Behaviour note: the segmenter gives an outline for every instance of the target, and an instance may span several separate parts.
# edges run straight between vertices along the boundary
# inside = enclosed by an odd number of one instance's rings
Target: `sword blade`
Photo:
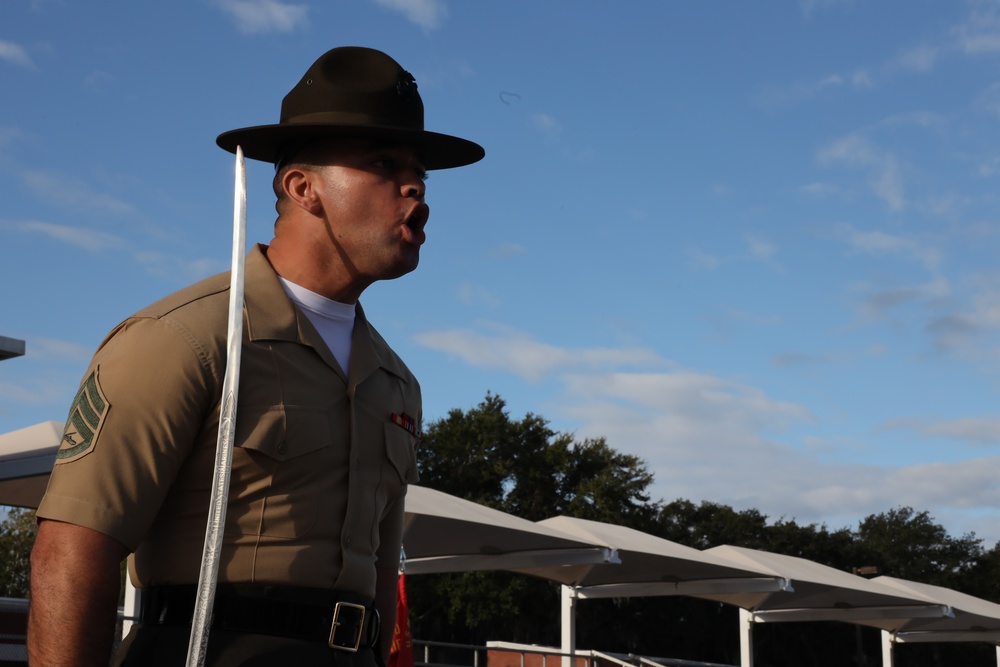
[[[227,340],[227,360],[222,392],[217,447],[208,521],[187,657],[186,667],[202,667],[204,664],[222,546],[231,472],[242,343],[246,239],[246,170],[242,148],[237,146],[236,155],[232,263]]]

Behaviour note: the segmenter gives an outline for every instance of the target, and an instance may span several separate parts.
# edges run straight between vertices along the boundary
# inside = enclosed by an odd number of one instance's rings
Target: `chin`
[[[419,261],[419,257],[414,257],[400,263],[388,271],[385,279],[395,279],[403,276],[413,271],[417,268]]]

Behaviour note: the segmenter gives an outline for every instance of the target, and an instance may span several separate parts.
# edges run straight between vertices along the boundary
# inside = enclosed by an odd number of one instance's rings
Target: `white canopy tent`
[[[636,530],[611,524],[561,516],[539,522],[543,526],[555,528],[583,539],[606,544],[617,551],[621,564],[614,567],[599,565],[560,566],[519,570],[563,583],[561,651],[571,655],[576,651],[575,605],[577,599],[665,595],[682,595],[695,596],[715,594],[758,595],[785,594],[792,590],[790,581],[784,577],[749,564],[745,565]]]
[[[881,585],[910,594],[919,594],[948,605],[953,611],[952,617],[912,619],[894,631],[882,629],[882,645],[883,667],[894,667],[894,645],[904,643],[957,642],[984,642],[996,646],[996,661],[1000,666],[1000,605],[950,589],[881,575],[873,580]]]
[[[568,566],[585,567],[592,564],[615,564],[619,562],[614,549],[604,544],[588,540],[438,491],[420,486],[410,486],[406,495],[403,541],[406,558],[405,565],[407,573],[416,574],[428,573]]]
[[[63,431],[63,423],[55,421],[49,421],[0,435],[0,505],[29,508],[37,508],[45,489],[55,458]]]
[[[719,546],[704,552],[779,576],[788,577],[794,584],[795,591],[789,595],[775,595],[765,592],[714,594],[697,596],[740,606],[741,667],[753,667],[753,643],[752,628],[755,623],[802,621],[838,621],[858,623],[879,628],[886,631],[894,631],[917,619],[939,619],[953,617],[954,613],[948,604],[917,591],[893,587],[804,559],[741,547]]]

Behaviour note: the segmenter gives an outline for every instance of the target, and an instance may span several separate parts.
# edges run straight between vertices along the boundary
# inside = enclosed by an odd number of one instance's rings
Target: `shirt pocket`
[[[347,460],[338,461],[328,412],[316,407],[280,406],[255,410],[239,415],[233,453],[233,473],[226,527],[241,534],[293,538],[305,536],[315,528],[323,499],[330,489],[346,488]]]
[[[416,438],[404,429],[391,422],[384,426],[386,457],[391,467],[395,472],[401,486],[419,481],[419,475],[417,471],[415,451]]]

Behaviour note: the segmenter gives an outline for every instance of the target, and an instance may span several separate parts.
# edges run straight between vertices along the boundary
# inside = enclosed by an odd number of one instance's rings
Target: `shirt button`
[[[287,449],[288,449],[286,441],[283,440],[278,443],[277,448],[278,453],[283,455],[287,453]]]

